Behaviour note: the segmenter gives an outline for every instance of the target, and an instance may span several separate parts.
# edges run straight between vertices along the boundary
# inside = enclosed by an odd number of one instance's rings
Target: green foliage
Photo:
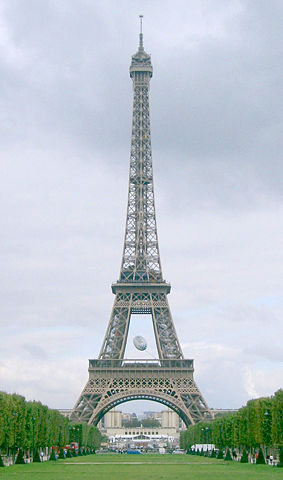
[[[75,424],[71,423],[69,426],[69,443],[75,442],[79,444],[79,450],[81,446],[92,447],[98,449],[101,443],[102,437],[98,429],[92,425],[90,427],[87,423]]]
[[[123,427],[128,428],[139,427],[141,426],[141,422],[135,417],[134,417],[130,420],[123,420],[122,423]]]
[[[42,462],[41,461],[39,453],[40,452],[36,449],[34,452],[33,457],[33,462],[38,463]]]
[[[160,427],[160,423],[157,419],[153,418],[143,418],[141,422],[143,427],[148,428],[156,428]]]
[[[279,464],[278,462],[277,467],[282,468],[283,468],[283,447],[280,447],[279,454]]]
[[[226,453],[224,460],[227,461],[232,461],[231,452],[230,454],[230,450],[231,449],[227,448]]]
[[[244,449],[241,457],[240,463],[248,463],[248,454],[246,449]]]
[[[260,447],[258,455],[256,459],[256,464],[264,464],[266,463],[265,460],[263,452],[261,448]]]
[[[224,455],[223,457],[223,451],[221,447],[219,450],[216,458],[219,459],[223,459]]]
[[[64,459],[65,457],[63,448],[61,448],[59,454],[58,458],[60,459]]]
[[[5,466],[3,462],[3,460],[1,454],[0,455],[0,468]]]
[[[283,390],[281,389],[275,393],[272,404],[271,412],[272,418],[272,426],[271,430],[272,444],[277,446],[283,447]]]
[[[86,424],[70,424],[69,419],[60,414],[57,410],[52,410],[36,401],[28,402],[23,397],[19,395],[0,392],[0,449],[6,450],[20,448],[24,450],[33,449],[31,450],[55,446],[63,446],[73,441],[80,443],[78,444],[95,448],[99,448],[101,443],[101,434],[97,428]]]
[[[17,455],[15,462],[15,464],[19,465],[21,464],[25,464],[24,456],[23,453],[22,449],[20,449]]]
[[[72,454],[70,450],[71,449],[68,449],[66,454],[66,458],[72,458]]]
[[[211,452],[211,456],[210,454],[211,458],[216,458],[216,452],[214,448]]]
[[[51,452],[49,459],[51,461],[55,461],[57,460],[55,452],[55,448],[54,450],[52,447]]]
[[[261,398],[249,401],[246,405],[234,413],[219,417],[210,422],[201,422],[197,424],[189,426],[187,430],[181,433],[180,438],[180,446],[184,449],[188,449],[195,444],[202,444],[211,443],[220,449],[224,446],[231,448],[236,447],[240,449],[244,448],[258,448],[261,444],[267,447],[276,446],[283,446],[283,390],[280,390],[271,397]]]

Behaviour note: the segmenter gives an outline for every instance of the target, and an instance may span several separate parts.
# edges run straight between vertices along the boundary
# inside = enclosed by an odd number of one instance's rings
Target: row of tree
[[[160,427],[160,423],[158,419],[152,418],[144,418],[140,420],[134,417],[130,420],[125,420],[127,419],[122,420],[122,426],[126,428],[140,427],[151,428],[156,428]]]
[[[283,447],[283,390],[279,390],[271,397],[267,397],[249,401],[246,405],[234,413],[219,417],[210,422],[202,422],[192,426],[189,426],[187,430],[181,433],[180,443],[182,448],[189,450],[192,445],[199,444],[214,444],[217,448],[221,448],[225,447],[242,449],[246,448],[251,449],[261,446],[268,447]]]
[[[60,414],[57,410],[50,409],[39,402],[33,401],[26,401],[24,397],[16,394],[8,394],[0,391],[0,447],[1,451],[22,449],[26,451],[32,449],[37,449],[55,446],[64,446],[72,442],[76,442],[82,447],[90,447],[99,448],[101,440],[101,435],[99,431],[96,427],[85,424],[73,424],[69,422],[69,419]]]

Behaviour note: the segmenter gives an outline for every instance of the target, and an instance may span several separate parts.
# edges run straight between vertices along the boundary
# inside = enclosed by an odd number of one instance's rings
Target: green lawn
[[[52,462],[48,461],[41,464],[31,464],[0,468],[0,479],[31,480],[118,480],[221,480],[241,480],[252,479],[256,480],[283,479],[283,469],[276,468],[267,466],[244,464],[188,455],[183,456],[171,455],[91,455],[84,457],[80,457]]]

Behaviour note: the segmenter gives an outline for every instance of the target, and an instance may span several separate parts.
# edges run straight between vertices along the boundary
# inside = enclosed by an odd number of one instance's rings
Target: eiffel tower
[[[173,409],[187,425],[212,418],[211,413],[193,378],[193,360],[184,358],[171,315],[167,297],[172,287],[163,278],[160,259],[156,221],[153,181],[149,99],[149,86],[153,71],[150,55],[145,52],[143,44],[142,16],[140,16],[141,28],[139,38],[139,47],[137,53],[133,55],[130,67],[130,76],[133,81],[133,111],[129,179],[128,201],[126,227],[121,267],[119,280],[112,285],[112,291],[115,296],[114,304],[106,333],[98,359],[89,360],[89,379],[71,413],[70,418],[72,422],[85,422],[96,425],[106,412],[118,405],[129,400],[143,399],[156,401]],[[130,322],[132,314],[151,314],[158,355],[158,359],[133,360],[124,358]]]

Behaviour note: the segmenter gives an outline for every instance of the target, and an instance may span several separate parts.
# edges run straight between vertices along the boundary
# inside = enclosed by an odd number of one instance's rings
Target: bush
[[[64,453],[64,449],[62,448],[61,447],[58,458],[60,459],[64,459],[65,457]]]
[[[214,448],[211,452],[211,456],[210,454],[211,458],[216,458],[216,452]]]
[[[0,467],[4,467],[5,466],[3,462],[2,456],[0,454]]]
[[[223,450],[220,448],[219,450],[216,458],[219,459],[223,459]]]
[[[232,458],[230,453],[230,449],[228,448],[227,447],[226,454],[224,460],[227,461],[232,461]]]
[[[70,450],[71,449],[67,449],[66,459],[67,458],[72,458],[72,454]]]
[[[50,461],[55,461],[57,460],[55,452],[55,449],[52,448],[50,457],[49,458]]]
[[[40,463],[41,461],[38,450],[35,450],[33,453],[33,462],[36,462]]]
[[[247,449],[244,449],[241,457],[240,463],[248,463],[248,454],[246,450]]]
[[[278,462],[277,467],[282,468],[283,468],[283,447],[280,447],[279,454],[279,464]]]
[[[22,449],[20,449],[16,458],[15,463],[16,464],[25,464],[25,462]]]
[[[256,464],[264,464],[266,463],[265,460],[262,449],[260,448],[258,455],[256,459]]]

